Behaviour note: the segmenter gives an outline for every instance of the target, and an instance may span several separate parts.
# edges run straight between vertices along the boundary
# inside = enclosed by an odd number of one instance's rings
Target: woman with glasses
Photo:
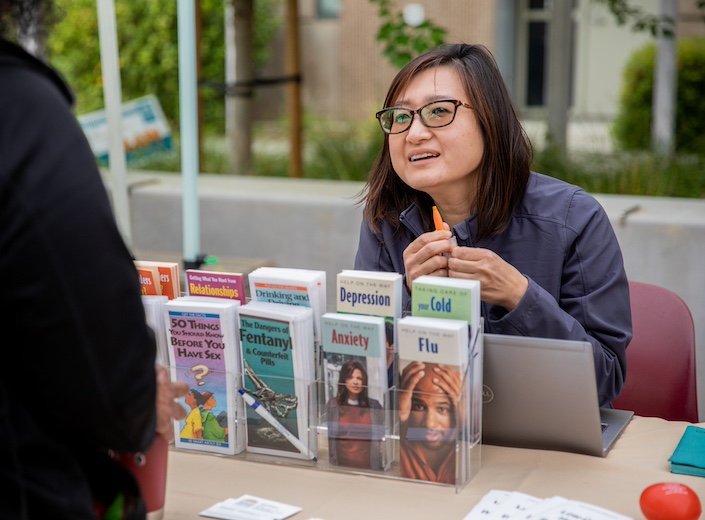
[[[593,345],[600,406],[609,406],[622,390],[626,371],[625,352],[632,335],[628,287],[621,252],[607,215],[597,201],[580,188],[530,170],[532,150],[494,60],[484,46],[459,44],[439,47],[411,61],[394,77],[383,107],[376,115],[386,139],[360,196],[365,210],[354,268],[361,270],[395,271],[405,275],[405,310],[410,310],[410,289],[417,276],[430,275],[480,280],[485,332],[589,341]],[[435,231],[431,209],[435,204],[441,212],[445,229]]]

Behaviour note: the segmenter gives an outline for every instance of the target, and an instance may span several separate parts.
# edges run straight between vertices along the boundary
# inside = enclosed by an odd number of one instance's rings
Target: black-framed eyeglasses
[[[415,114],[418,114],[422,123],[429,128],[440,128],[451,124],[454,120],[458,107],[462,106],[471,109],[471,106],[458,100],[439,100],[427,104],[416,110],[398,107],[386,108],[376,113],[375,117],[377,118],[383,131],[388,134],[397,134],[402,133],[408,130],[412,124]]]

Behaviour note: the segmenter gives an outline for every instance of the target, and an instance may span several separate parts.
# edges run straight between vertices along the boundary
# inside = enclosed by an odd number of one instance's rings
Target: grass
[[[595,153],[577,153],[566,155],[550,147],[535,152],[532,169],[580,186],[592,193],[640,195],[697,198],[705,198],[705,155],[678,155],[672,158],[659,157],[647,152],[637,153],[618,152],[601,154]],[[306,119],[304,123],[303,169],[305,178],[351,181],[364,181],[383,142],[382,134],[377,126],[363,123],[336,123]],[[285,122],[260,124],[254,129],[253,146],[253,176],[285,177],[289,176],[289,150],[288,137]],[[222,136],[205,137],[202,146],[203,173],[227,174],[231,171],[227,140]],[[140,165],[140,169],[172,172],[180,172],[180,155],[176,152]],[[178,138],[174,143],[178,150]]]

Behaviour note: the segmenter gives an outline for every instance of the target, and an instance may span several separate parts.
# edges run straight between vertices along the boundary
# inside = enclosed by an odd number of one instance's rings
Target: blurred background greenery
[[[649,44],[634,54],[624,72],[620,110],[612,126],[615,151],[607,153],[564,153],[549,144],[535,151],[533,169],[581,186],[589,192],[701,198],[705,196],[705,93],[705,39],[691,39],[678,42],[678,82],[676,128],[676,153],[666,158],[649,152],[655,44]],[[118,27],[130,27],[129,31],[120,31],[120,60],[130,65],[121,69],[123,99],[128,100],[150,93],[157,95],[174,133],[175,152],[140,165],[140,169],[176,172],[180,170],[178,127],[179,116],[178,73],[177,3],[118,0],[115,4]],[[375,120],[357,121],[326,120],[305,113],[304,122],[303,172],[306,177],[363,182],[384,140]],[[97,19],[94,0],[72,0],[63,19],[52,33],[47,45],[48,58],[64,75],[77,93],[76,113],[81,114],[100,109],[103,105]],[[203,173],[224,174],[232,171],[224,127],[225,115],[224,96],[215,88],[202,88],[203,106],[202,169]],[[283,118],[273,121],[257,121],[253,127],[253,175],[285,177],[289,175],[287,121]],[[202,28],[200,35],[203,77],[224,77],[224,13],[222,0],[200,0]],[[277,14],[280,0],[258,0],[255,5],[254,56],[257,70],[264,68],[270,58],[271,42],[284,21]],[[405,29],[389,12],[387,23],[381,25],[380,38],[406,38],[393,32]],[[429,35],[428,45],[435,45],[443,35],[434,25],[423,28]],[[385,0],[368,0],[379,7],[381,17],[389,2]],[[387,45],[384,50],[390,60],[399,57],[390,55],[394,48]],[[150,19],[150,24],[140,24],[143,19]],[[423,51],[424,44],[419,44],[417,52]]]

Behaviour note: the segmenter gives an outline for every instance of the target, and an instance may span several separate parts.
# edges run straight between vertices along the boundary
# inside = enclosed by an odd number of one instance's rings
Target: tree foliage
[[[115,0],[115,7],[123,100],[128,100],[155,93],[172,127],[178,125],[179,111],[177,1]],[[71,0],[64,17],[55,27],[47,43],[47,54],[52,64],[63,73],[69,83],[78,94],[76,112],[80,114],[100,109],[104,106],[103,98],[96,0]],[[201,18],[201,77],[218,83],[224,81],[224,0],[200,0]],[[274,33],[281,24],[281,19],[271,15],[282,0],[258,0],[255,4],[255,61],[261,67],[269,58],[269,47]],[[206,132],[222,133],[224,126],[224,98],[220,92],[204,87],[201,91],[203,102],[203,116]]]
[[[413,58],[444,43],[447,32],[444,28],[437,26],[431,20],[426,20],[417,26],[410,26],[405,22],[402,12],[392,8],[390,0],[368,0],[373,4],[377,5],[380,22],[380,26],[376,39],[384,44],[383,54],[395,68],[401,68]]]
[[[705,99],[702,95],[705,90],[705,39],[686,39],[678,42],[678,54],[675,135],[676,147],[677,151],[701,153],[705,146]],[[626,66],[619,111],[613,125],[614,136],[622,148],[629,150],[645,150],[650,148],[654,66],[656,50],[654,44],[649,44],[633,54]]]
[[[617,22],[620,26],[630,23],[633,30],[638,32],[643,31],[648,31],[654,36],[658,36],[661,34],[668,37],[673,37],[675,33],[675,22],[671,17],[654,15],[646,12],[641,7],[636,7],[626,0],[592,0],[598,3],[604,4],[614,16]]]

